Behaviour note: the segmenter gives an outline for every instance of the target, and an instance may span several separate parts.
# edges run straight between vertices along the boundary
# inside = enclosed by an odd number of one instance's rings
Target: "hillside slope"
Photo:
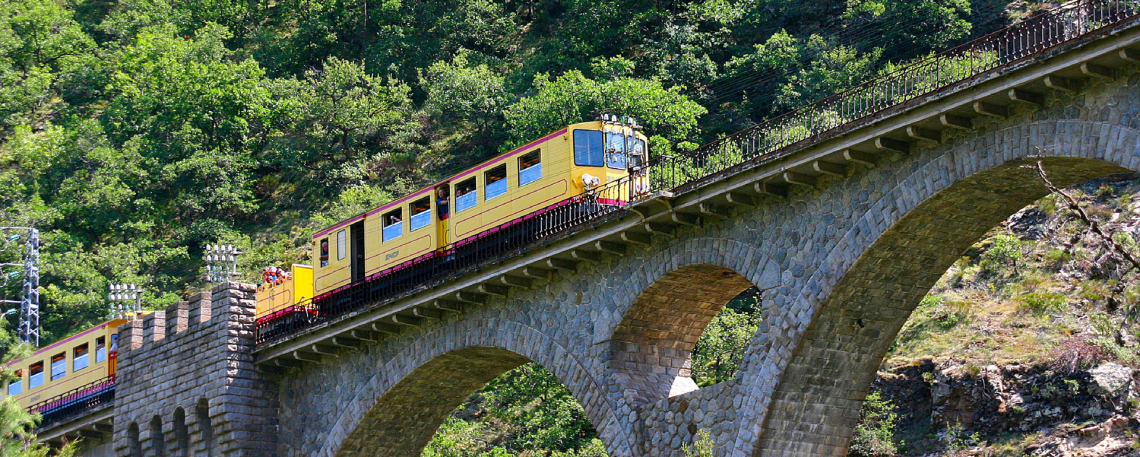
[[[1140,311],[1140,273],[1107,246],[1057,195],[1051,195],[1016,213],[971,248],[940,280],[902,329],[883,365],[872,395],[897,407],[895,437],[900,455],[1140,456],[1140,382],[1140,327],[1135,324]],[[1140,181],[1133,176],[1084,183],[1068,190],[1092,219],[1129,251],[1139,253],[1136,242],[1140,237]],[[873,423],[862,426],[860,437],[874,436],[869,430],[881,429],[884,405],[871,403],[864,408]]]

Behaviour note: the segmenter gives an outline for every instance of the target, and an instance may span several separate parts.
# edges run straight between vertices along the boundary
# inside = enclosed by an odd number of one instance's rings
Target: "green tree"
[[[727,307],[716,315],[699,338],[692,352],[692,377],[697,384],[703,387],[732,379],[738,371],[749,343],[759,327],[761,316],[758,312],[737,311]]]
[[[491,414],[512,424],[512,430],[501,445],[509,450],[543,450],[564,452],[590,446],[597,434],[578,402],[554,375],[533,362],[510,371],[492,381],[481,392]]]
[[[520,100],[507,109],[506,116],[512,139],[510,145],[521,144],[569,124],[596,119],[598,115],[608,112],[636,118],[646,129],[654,146],[673,144],[682,146],[697,133],[697,119],[708,111],[681,93],[679,87],[665,89],[659,81],[631,78],[619,78],[601,83],[591,80],[578,71],[572,71],[555,79],[546,74],[535,76],[536,94]],[[668,152],[657,148],[658,153]]]
[[[460,52],[449,62],[442,61],[433,64],[420,74],[419,81],[420,85],[427,94],[423,109],[444,124],[459,122],[469,123],[475,126],[478,135],[484,136],[493,128],[502,124],[503,109],[508,105],[508,95],[504,86],[504,78],[492,70],[487,64],[471,65],[468,60],[468,52]]]
[[[808,39],[803,48],[803,52],[814,57],[809,63],[789,78],[787,83],[779,88],[776,98],[776,104],[782,110],[790,110],[856,86],[874,73],[875,65],[879,57],[880,51],[876,50],[868,54],[859,54],[854,48],[843,46],[834,47],[821,36],[813,35]]]
[[[969,0],[893,0],[882,2],[884,6],[881,20],[885,34],[887,55],[915,56],[929,51],[947,47],[956,41],[969,36],[971,30],[970,17],[971,5]]]
[[[888,400],[883,399],[880,392],[872,392],[866,398],[863,404],[861,413],[862,417],[860,423],[856,426],[849,449],[848,455],[854,457],[890,457],[898,454],[898,449],[894,436],[894,431],[898,423],[897,407]]]
[[[275,133],[273,127],[275,113],[260,65],[251,59],[237,59],[223,42],[231,36],[224,27],[212,25],[202,29],[191,39],[178,36],[170,26],[143,29],[134,44],[115,53],[107,90],[112,99],[101,117],[112,145],[148,164],[136,188],[138,199],[154,200],[158,219],[178,226],[170,228],[184,240],[212,239],[225,227],[256,210],[252,183],[259,156]]]
[[[52,0],[0,0],[0,133],[5,132],[4,127],[11,127],[20,123],[41,121],[53,97],[56,74],[69,58],[88,52],[94,44],[73,19],[73,14],[60,3]]]
[[[288,116],[287,133],[275,139],[272,164],[282,170],[296,172],[293,179],[303,179],[329,190],[340,190],[347,183],[359,182],[371,173],[399,170],[408,171],[417,151],[416,140],[419,124],[413,117],[410,90],[407,85],[365,73],[363,65],[331,57],[320,70],[309,70],[301,81],[279,81],[275,89],[279,98],[278,104]]]

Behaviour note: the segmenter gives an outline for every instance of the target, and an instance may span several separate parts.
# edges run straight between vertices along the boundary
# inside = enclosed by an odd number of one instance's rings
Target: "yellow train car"
[[[612,181],[631,176],[647,158],[647,138],[630,122],[621,122],[616,117],[606,116],[604,120],[573,124],[428,187],[317,232],[313,237],[314,294],[321,295],[360,281],[386,269],[425,256],[438,255],[456,243],[519,217],[539,211]],[[641,173],[634,184],[648,189],[648,177]],[[612,197],[603,195],[598,199],[603,203],[619,203]]]
[[[275,271],[271,272],[267,271],[263,278],[263,283],[258,286],[256,293],[256,316],[257,320],[271,319],[277,315],[283,313],[291,312],[296,306],[304,303],[313,297],[313,269],[310,265],[293,264],[286,276]]]
[[[0,397],[14,397],[20,405],[45,415],[106,391],[114,387],[114,376],[116,372],[116,362],[118,326],[128,321],[122,318],[105,322],[82,332],[40,349],[28,357],[12,362],[10,366],[16,369],[18,378],[6,384],[0,393]]]

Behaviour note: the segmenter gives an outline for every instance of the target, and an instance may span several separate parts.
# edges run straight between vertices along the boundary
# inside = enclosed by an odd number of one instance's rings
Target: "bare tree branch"
[[[1129,263],[1132,267],[1121,272],[1122,276],[1134,269],[1140,272],[1140,259],[1110,236],[1097,221],[1089,217],[1076,198],[1050,181],[1040,159],[1035,165],[1025,165],[1021,167],[1036,171],[1046,188],[1052,193],[1064,199],[1067,207],[1075,213],[1089,227],[1089,231],[1093,233],[1114,252]],[[1140,312],[1140,304],[1133,304],[1132,308],[1128,313],[1127,320],[1131,321]],[[1113,296],[1123,291],[1125,282],[1121,281],[1117,286],[1112,288]],[[1074,236],[1074,241],[1080,236]]]

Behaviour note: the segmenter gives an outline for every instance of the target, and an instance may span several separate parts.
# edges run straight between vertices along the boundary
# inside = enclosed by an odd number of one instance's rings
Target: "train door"
[[[442,249],[450,244],[450,240],[449,219],[451,210],[450,189],[450,183],[446,182],[438,186],[435,191],[436,206],[437,216],[436,220],[437,228],[437,249]]]
[[[364,221],[362,220],[351,225],[350,230],[351,239],[350,246],[350,258],[351,282],[355,283],[362,280],[365,275],[365,250]]]

